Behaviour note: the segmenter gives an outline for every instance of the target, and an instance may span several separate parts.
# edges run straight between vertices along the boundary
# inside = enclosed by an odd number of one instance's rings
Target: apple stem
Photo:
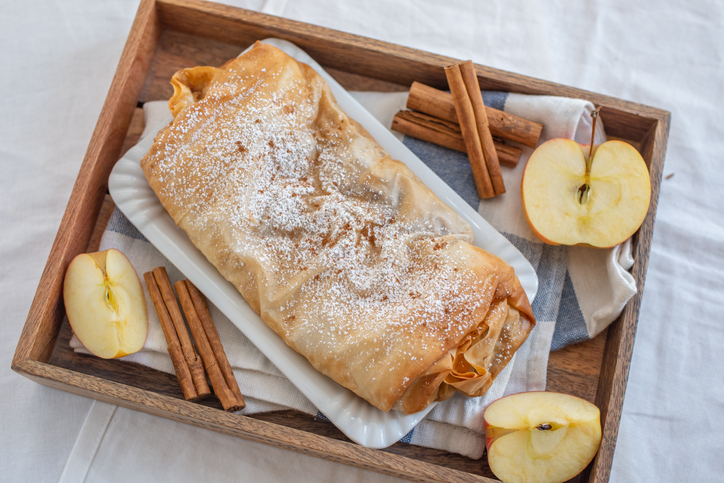
[[[586,182],[579,186],[577,193],[577,200],[579,204],[583,205],[587,204],[590,193],[590,186],[589,182],[594,146],[595,135],[597,120],[601,108],[600,106],[592,110],[591,114],[592,122],[592,132],[588,156],[586,160],[586,169],[585,176]]]
[[[592,122],[592,131],[588,157],[586,165],[586,174],[590,174],[590,169],[594,144],[595,135],[597,120],[601,107],[600,106],[592,110],[591,114]]]

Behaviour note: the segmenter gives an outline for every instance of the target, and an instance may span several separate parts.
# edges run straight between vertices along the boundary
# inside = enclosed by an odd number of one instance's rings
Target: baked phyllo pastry
[[[472,397],[483,395],[536,324],[528,299],[513,269],[499,258],[471,244],[471,226],[433,194],[406,165],[391,158],[364,129],[341,110],[324,80],[310,67],[265,44],[257,43],[251,50],[221,68],[199,67],[182,70],[173,76],[174,93],[168,105],[176,118],[159,135],[141,163],[148,181],[169,214],[224,277],[236,287],[248,303],[289,346],[307,358],[316,369],[384,411],[415,412],[458,391]]]

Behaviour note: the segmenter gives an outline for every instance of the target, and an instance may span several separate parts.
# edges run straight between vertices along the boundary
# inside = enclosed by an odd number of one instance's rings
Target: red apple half
[[[148,323],[146,302],[139,278],[132,264],[123,253],[115,249],[110,249],[105,251],[77,255],[71,262],[67,270],[64,281],[64,300],[66,311],[71,327],[82,344],[92,353],[102,358],[117,358],[139,351],[144,345],[148,331]]]
[[[545,243],[556,245],[588,245],[601,248],[613,247],[629,238],[641,225],[647,212],[651,194],[651,187],[648,169],[642,157],[634,147],[622,141],[608,141],[594,148],[591,161],[587,162],[588,149],[569,139],[559,138],[545,142],[535,150],[528,161],[523,175],[521,189],[523,206],[526,218],[533,232]]]
[[[550,483],[567,481],[581,472],[594,457],[599,447],[601,439],[600,411],[594,404],[574,396],[551,392],[524,392],[504,397],[492,403],[484,413],[486,444],[489,465],[494,474],[504,482]]]

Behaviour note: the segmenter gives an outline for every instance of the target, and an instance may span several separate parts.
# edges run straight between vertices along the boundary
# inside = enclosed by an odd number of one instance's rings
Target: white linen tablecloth
[[[724,139],[718,110],[724,98],[724,14],[719,1],[664,1],[654,4],[640,0],[556,0],[544,3],[528,0],[469,2],[458,0],[327,2],[320,0],[234,0],[226,3],[434,52],[671,110],[672,122],[649,267],[611,481],[717,481],[724,472],[724,463],[719,454],[724,442],[714,425],[724,410],[724,354],[724,326],[718,322],[724,288],[724,200],[722,158]],[[269,481],[395,481],[377,474],[252,443],[121,408],[105,407],[90,400],[41,386],[10,371],[11,360],[35,290],[138,5],[138,0],[97,2],[79,0],[15,2],[0,0],[0,38],[2,42],[0,195],[2,324],[1,333],[0,481],[58,481],[71,454],[87,459],[79,466],[67,466],[66,481],[248,480]],[[102,433],[80,432],[85,428],[104,427]],[[99,425],[92,417],[108,418],[108,425]]]

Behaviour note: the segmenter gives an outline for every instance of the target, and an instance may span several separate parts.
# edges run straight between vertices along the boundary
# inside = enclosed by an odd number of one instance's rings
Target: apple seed
[[[591,187],[589,183],[585,183],[580,185],[577,191],[577,200],[579,204],[584,205],[588,202],[589,195],[590,193]]]
[[[117,313],[119,310],[119,304],[116,296],[109,283],[106,280],[105,289],[105,297],[106,305],[110,308]]]

